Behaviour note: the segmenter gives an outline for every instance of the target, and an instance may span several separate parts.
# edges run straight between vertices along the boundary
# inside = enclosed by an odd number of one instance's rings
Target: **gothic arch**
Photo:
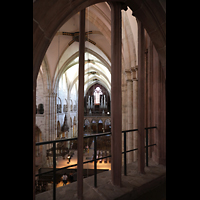
[[[45,93],[51,90],[51,79],[50,74],[48,61],[46,57],[46,55],[45,55],[41,66],[43,71],[47,72],[46,73],[45,72],[43,76],[44,78],[44,86],[47,86],[45,87],[44,87],[44,91]]]
[[[106,119],[104,123],[105,132],[108,132],[112,130],[110,128],[111,124],[111,120],[110,119]]]
[[[107,90],[109,94],[111,100],[111,87],[110,87],[103,81],[97,82],[99,81],[91,82],[91,79],[90,79],[87,81],[88,83],[86,90],[84,92],[84,96],[85,96],[90,88],[97,83],[98,83],[107,89]]]
[[[56,75],[55,73],[53,84],[54,92],[56,92],[58,87],[60,78],[65,71],[77,63],[73,63],[73,65],[69,65],[71,62],[79,56],[79,50],[75,52],[62,64],[62,65],[57,73]],[[99,54],[94,51],[91,47],[91,44],[90,47],[91,48],[85,47],[85,53],[87,52],[99,59],[110,72],[111,72],[111,66],[110,61],[106,56],[105,54],[104,56],[102,51],[102,55]],[[75,80],[72,85],[71,85],[69,90],[71,90],[73,86],[73,84],[78,80]],[[69,49],[64,49],[66,50],[62,53],[64,54]],[[63,57],[61,56],[59,60],[61,59]],[[71,46],[75,44],[75,43],[71,45]],[[58,60],[58,65],[59,63],[59,61]]]
[[[93,133],[97,133],[98,129],[98,121],[96,119],[92,119],[91,122],[90,126],[93,132]]]
[[[89,6],[100,2],[104,2],[104,0],[93,0],[89,1],[85,0],[74,0],[73,2],[60,0],[56,1],[50,3],[49,0],[44,0],[42,1],[38,0],[33,2],[33,80],[36,81],[37,75],[39,71],[40,66],[49,45],[50,45],[51,41],[58,30],[63,24],[75,14],[81,10]],[[158,0],[151,0],[147,1],[143,0],[128,0],[125,4],[133,10],[133,15],[142,22],[144,27],[147,31],[158,53],[164,71],[165,77],[166,65],[166,14],[165,5]],[[119,0],[109,0],[114,2]]]
[[[99,119],[98,122],[98,133],[102,133],[103,132],[104,124],[102,119]]]

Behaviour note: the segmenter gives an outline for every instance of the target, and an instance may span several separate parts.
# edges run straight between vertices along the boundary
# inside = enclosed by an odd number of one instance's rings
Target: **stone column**
[[[111,7],[111,97],[112,101],[111,106],[111,129],[112,133],[111,142],[111,150],[112,154],[111,163],[111,172],[112,182],[114,185],[121,186],[121,178],[122,158],[121,154],[122,150],[122,107],[121,84],[121,75],[122,77],[121,68],[122,61],[121,58],[122,49],[121,47],[122,43],[121,22],[121,3],[109,2]]]
[[[55,93],[54,96],[54,111],[53,109],[54,113],[54,141],[57,137],[57,93]]]
[[[127,112],[126,110],[127,106],[126,102],[127,86],[126,84],[122,84],[122,130],[127,130],[126,124],[127,120],[126,115],[127,117]],[[122,133],[122,149],[124,152],[124,133]],[[124,163],[124,155],[122,155],[122,163]]]
[[[54,92],[50,94],[51,102],[50,106],[51,120],[51,140],[55,140],[56,139],[57,131],[57,124],[56,120],[57,110],[57,100],[56,102],[57,97],[57,93],[54,93]]]
[[[145,173],[144,169],[145,165],[145,120],[145,75],[145,67],[144,58],[145,46],[144,29],[143,24],[138,20],[137,19],[138,25],[138,168],[140,173]]]
[[[137,129],[138,127],[138,123],[137,125],[138,121],[137,119],[138,117],[138,87],[137,70],[138,68],[136,67],[132,69],[132,73],[133,87],[133,129]],[[133,149],[138,148],[138,144],[137,146],[138,140],[138,131],[134,131],[133,134]],[[134,151],[133,154],[133,161],[136,161],[138,157],[138,151]]]
[[[45,105],[45,108],[47,108],[46,112],[48,113],[44,115],[46,116],[45,121],[47,118],[47,132],[49,135],[48,141],[49,140],[54,140],[56,135],[56,104],[55,106],[56,102],[56,98],[57,94],[53,92],[50,93],[45,95],[45,103],[47,103],[47,105]],[[51,145],[50,145],[51,147],[53,146]]]
[[[127,129],[130,130],[133,128],[133,81],[131,77],[131,70],[129,69],[125,69],[126,78],[127,86],[127,99],[126,97],[127,103]],[[127,135],[127,140],[126,142],[127,150],[129,150],[133,149],[133,132],[128,132]],[[127,155],[127,163],[129,163],[133,162],[133,152],[129,152]]]
[[[162,68],[159,59],[158,54],[154,46],[153,49],[153,115],[152,124],[158,127],[155,129],[153,129],[154,143],[156,143],[156,146],[154,146],[152,156],[153,160],[159,164],[166,164],[166,92],[165,94],[166,85],[165,87],[166,82],[165,77],[165,73]]]
[[[51,117],[50,112],[50,105],[51,107],[50,100],[50,96],[49,92],[48,92],[44,94],[44,110],[45,126],[45,130],[44,137],[45,135],[44,139],[45,141],[49,141],[50,139],[50,115]],[[46,150],[49,149],[50,149],[50,144],[46,144],[48,145],[43,145],[43,147],[45,150],[45,154],[43,162],[45,167],[49,167],[50,165],[50,158],[48,161],[46,158]]]
[[[78,152],[77,181],[77,187],[78,199],[83,199],[83,136],[84,116],[84,64],[85,44],[85,9],[84,9],[80,11],[80,23],[79,46],[79,78],[78,97],[78,144],[77,148]]]
[[[45,96],[45,108],[44,112],[45,116],[45,134],[47,135],[46,140],[54,140],[56,135],[57,128],[56,127],[56,98],[57,94],[53,92],[49,92],[51,93],[47,93],[43,96]],[[53,162],[53,158],[52,157],[48,160],[47,161],[47,166],[52,166]],[[51,144],[47,144],[49,145],[43,145],[48,149],[50,149],[53,145]]]

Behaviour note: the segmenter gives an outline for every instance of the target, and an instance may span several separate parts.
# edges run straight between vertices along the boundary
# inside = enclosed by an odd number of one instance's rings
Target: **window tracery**
[[[100,95],[102,95],[103,94],[101,88],[100,87],[96,87],[96,89],[94,91],[94,103],[95,105],[99,105],[100,103]]]

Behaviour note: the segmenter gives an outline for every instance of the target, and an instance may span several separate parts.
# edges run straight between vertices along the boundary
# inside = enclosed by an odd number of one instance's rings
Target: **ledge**
[[[142,174],[137,171],[137,162],[134,162],[127,165],[127,176],[122,175],[122,187],[114,186],[111,181],[111,171],[108,171],[97,174],[97,188],[94,187],[94,176],[83,179],[83,194],[84,200],[125,200],[129,199],[136,200],[140,197],[140,198],[149,192],[153,191],[158,192],[156,188],[163,185],[162,190],[159,190],[161,194],[159,194],[159,198],[166,198],[165,194],[166,172],[166,167],[162,165],[156,165],[150,158],[149,163],[149,167],[145,167],[145,174]],[[77,181],[67,185],[56,189],[56,198],[60,200],[65,200],[66,198],[72,200],[78,200],[77,195]],[[36,200],[52,199],[53,191],[49,189],[49,191],[36,195]]]

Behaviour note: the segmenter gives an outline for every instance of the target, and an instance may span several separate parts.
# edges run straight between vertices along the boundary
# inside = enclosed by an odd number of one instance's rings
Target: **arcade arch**
[[[89,1],[81,0],[76,0],[71,4],[69,4],[69,1],[65,1],[59,0],[51,4],[50,5],[48,0],[44,0],[42,5],[39,0],[35,0],[33,4],[34,5],[33,20],[33,114],[33,124],[35,124],[35,96],[36,80],[39,70],[41,64],[47,50],[53,38],[60,27],[76,13],[90,5],[95,3],[102,2],[101,0],[93,0]],[[165,10],[159,1],[153,0],[146,1],[142,0],[141,1],[135,0],[131,1],[127,0],[125,6],[128,5],[132,9],[133,13],[140,21],[144,26],[151,39],[156,50],[157,50],[164,73],[164,79],[166,78],[165,71],[166,64],[165,59],[165,52],[166,46],[165,39]],[[51,113],[55,113],[56,92],[55,89],[57,87],[51,87],[50,91],[51,95],[51,102],[53,102],[52,111]],[[52,72],[50,69],[50,81],[53,86],[55,76],[52,76]],[[51,134],[48,139],[56,139]],[[56,128],[51,124],[47,124],[47,126],[51,125],[52,130]],[[34,151],[35,138],[33,137],[33,149]],[[33,131],[33,136],[34,136],[35,131]],[[51,13],[53,9],[55,12]],[[52,121],[55,119],[48,119]],[[60,13],[56,15],[55,13]]]

